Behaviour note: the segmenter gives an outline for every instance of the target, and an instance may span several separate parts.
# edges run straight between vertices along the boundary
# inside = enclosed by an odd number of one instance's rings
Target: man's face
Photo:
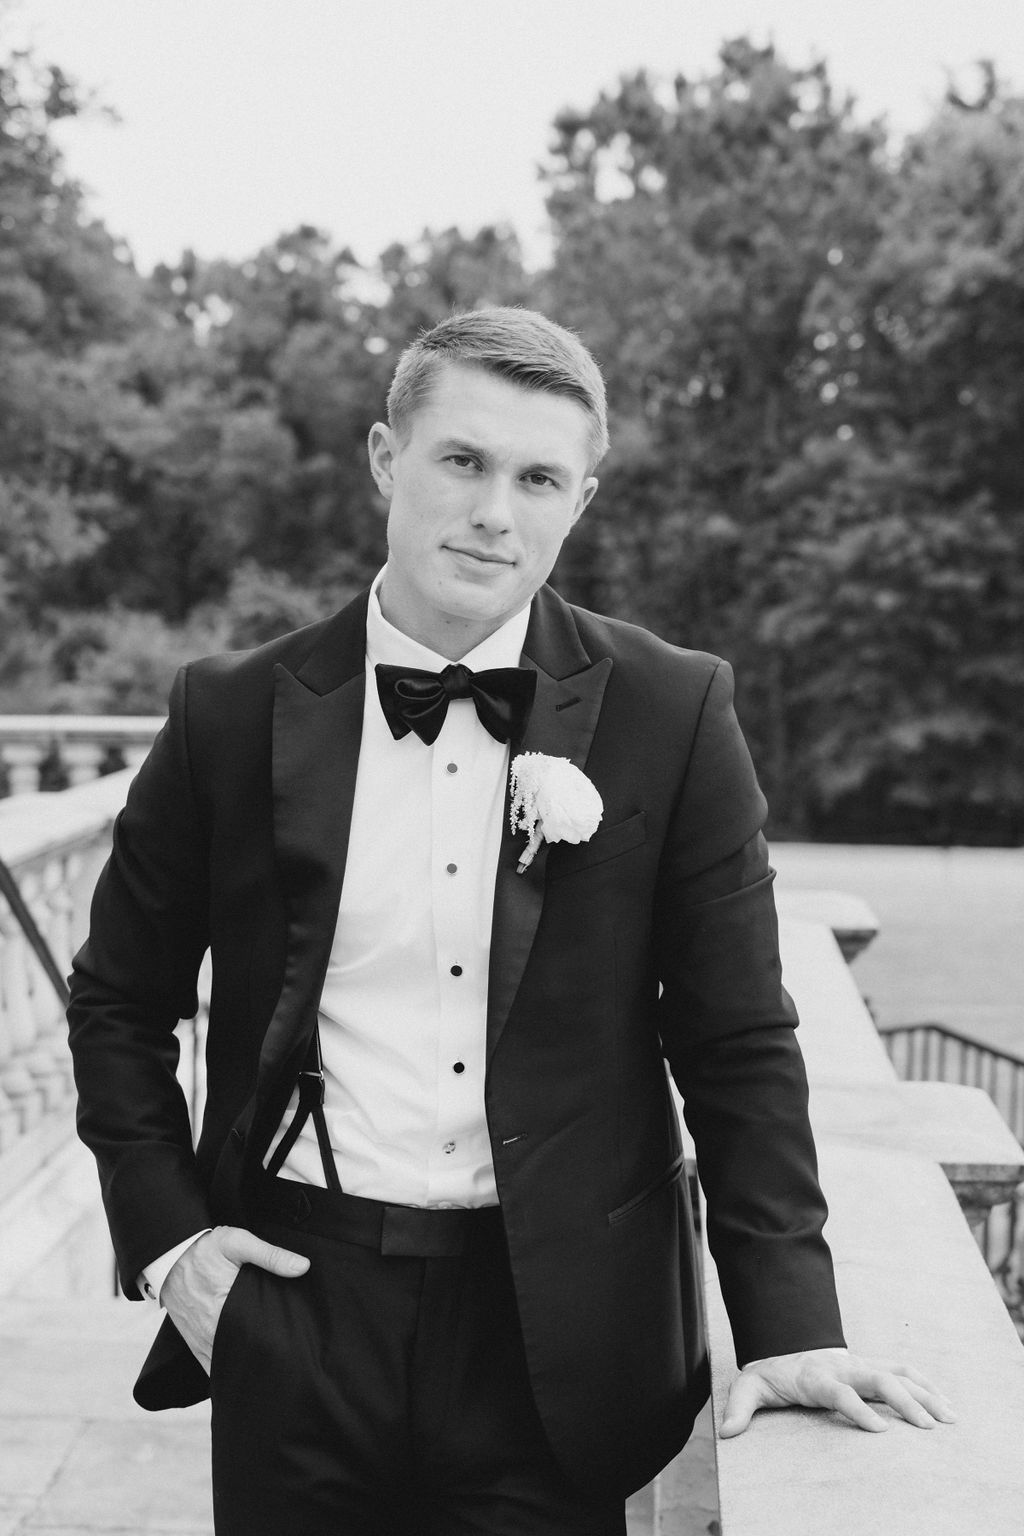
[[[388,568],[380,598],[385,616],[402,631],[450,659],[457,660],[523,607],[551,572],[562,542],[598,486],[588,473],[589,419],[583,407],[571,398],[522,388],[476,367],[450,364],[438,370],[430,395],[412,417],[408,438],[402,443],[387,425],[378,422],[369,435],[370,462],[376,483],[388,503]]]

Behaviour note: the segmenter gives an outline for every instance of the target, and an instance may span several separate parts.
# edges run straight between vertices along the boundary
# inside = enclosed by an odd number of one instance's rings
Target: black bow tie
[[[461,663],[449,665],[440,673],[380,664],[375,667],[378,690],[383,711],[394,738],[399,741],[412,730],[427,744],[432,744],[440,733],[451,699],[473,699],[480,722],[497,741],[506,742],[521,734],[531,709],[536,688],[537,672],[526,668],[501,668],[474,673]]]

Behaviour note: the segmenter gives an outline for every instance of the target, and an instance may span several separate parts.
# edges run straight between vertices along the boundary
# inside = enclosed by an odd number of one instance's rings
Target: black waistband
[[[390,1256],[423,1257],[456,1257],[468,1252],[474,1244],[503,1232],[499,1206],[447,1209],[423,1208],[392,1204],[275,1177],[262,1180],[254,1194],[254,1213],[324,1237],[357,1243]]]

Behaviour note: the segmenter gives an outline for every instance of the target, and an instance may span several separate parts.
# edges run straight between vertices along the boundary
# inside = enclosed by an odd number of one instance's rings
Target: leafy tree
[[[102,542],[102,529],[94,522],[89,490],[76,483],[67,451],[79,408],[79,367],[89,348],[105,337],[126,337],[138,316],[141,291],[129,260],[99,222],[89,219],[80,188],[66,174],[51,131],[54,123],[85,108],[76,85],[59,68],[41,66],[28,53],[16,52],[0,59],[0,590],[4,598],[0,622],[0,696],[16,685],[18,676],[32,669],[33,629],[44,621],[50,589]]]
[[[616,420],[602,492],[566,550],[563,575],[586,601],[644,618],[682,642],[720,650],[738,664],[743,715],[774,809],[776,830],[832,836],[1019,839],[1024,808],[1012,695],[1021,684],[1020,491],[1020,232],[1024,209],[1019,106],[991,96],[977,113],[948,110],[895,161],[879,126],[858,124],[850,102],[835,102],[823,64],[800,71],[742,40],[726,45],[714,78],[665,88],[640,73],[586,111],[561,115],[549,173],[551,209],[560,237],[550,286],[557,314],[568,314],[606,362]]]
[[[62,158],[51,131],[53,123],[81,112],[86,104],[75,83],[56,66],[42,67],[25,51],[0,58],[0,332],[5,354],[32,346],[50,354],[71,355],[89,342],[129,328],[137,311],[137,283],[127,256],[99,221],[89,218],[80,186],[65,175]]]
[[[419,241],[410,246],[397,242],[384,249],[379,262],[380,276],[386,291],[378,313],[382,335],[399,350],[420,331],[432,327],[453,312],[495,305],[530,304],[535,286],[524,269],[518,236],[508,226],[486,226],[470,237],[453,228],[440,232],[425,231]]]
[[[1024,735],[1018,704],[1024,685],[1024,477],[1018,442],[1024,413],[1024,104],[992,92],[977,111],[949,106],[907,146],[895,179],[895,193],[870,260],[846,290],[819,293],[818,333],[827,343],[818,364],[847,441],[817,435],[775,484],[776,499],[792,530],[786,575],[776,568],[777,600],[763,611],[759,630],[791,684],[783,713],[811,770],[803,809],[809,826],[930,841],[1019,840],[1024,833]]]
[[[573,579],[594,603],[623,611],[641,594],[640,616],[688,643],[725,647],[740,660],[750,641],[745,607],[765,555],[764,482],[800,443],[821,402],[800,386],[816,355],[806,322],[812,296],[839,249],[854,263],[872,249],[887,188],[881,129],[856,124],[849,102],[835,102],[824,65],[792,70],[767,49],[740,40],[723,47],[721,72],[695,84],[678,77],[668,90],[640,72],[588,111],[561,114],[549,174],[551,211],[559,237],[551,286],[556,312],[570,317],[607,365],[616,447]]]
[[[1024,834],[1024,743],[1017,705],[1024,679],[1024,471],[1018,445],[1024,402],[1024,105],[1000,88],[991,69],[975,102],[954,98],[899,155],[832,90],[824,63],[793,69],[772,50],[735,39],[709,79],[666,83],[640,72],[556,121],[546,176],[556,244],[550,271],[527,274],[512,229],[444,230],[389,246],[371,271],[310,225],[284,233],[243,262],[205,262],[189,251],[143,280],[68,179],[51,131],[53,122],[88,105],[61,72],[11,54],[0,65],[0,708],[161,709],[174,667],[199,651],[250,645],[328,612],[357,590],[383,558],[383,512],[365,469],[365,441],[402,346],[451,310],[493,303],[531,304],[576,327],[604,362],[613,410],[613,443],[599,496],[569,540],[557,575],[573,596],[735,661],[743,716],[781,831],[833,837],[1019,841]]]

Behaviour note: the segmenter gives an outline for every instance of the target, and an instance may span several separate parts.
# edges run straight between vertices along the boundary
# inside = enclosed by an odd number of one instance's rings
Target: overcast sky
[[[642,66],[664,76],[710,72],[722,38],[748,32],[758,44],[772,40],[792,63],[824,55],[837,85],[854,93],[864,116],[883,114],[898,134],[918,126],[943,95],[949,69],[974,89],[973,61],[988,56],[1011,82],[1024,90],[1024,2],[1018,0],[805,0],[432,0],[0,0],[0,37],[33,44],[117,109],[123,122],[75,121],[60,128],[70,170],[92,189],[92,206],[130,246],[144,269],[191,246],[204,256],[243,257],[301,222],[318,225],[368,263],[393,239],[413,240],[423,228],[511,221],[535,260],[543,255],[544,210],[536,172],[548,146],[552,118],[565,105],[587,106],[623,72]]]

